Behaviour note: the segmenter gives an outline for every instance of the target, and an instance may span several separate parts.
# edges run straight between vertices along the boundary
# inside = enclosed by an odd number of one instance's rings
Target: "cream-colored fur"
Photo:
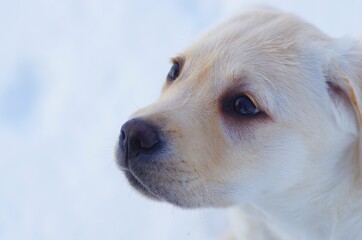
[[[159,199],[183,207],[224,207],[233,206],[233,217],[240,223],[235,225],[235,239],[284,239],[289,240],[362,239],[361,139],[362,74],[362,49],[358,42],[348,39],[334,39],[327,36],[311,25],[290,14],[269,10],[259,10],[242,15],[215,27],[205,34],[192,46],[177,57],[182,63],[181,73],[175,81],[166,83],[159,100],[147,107],[136,112],[133,116],[151,121],[167,136],[168,147],[158,160],[163,163],[155,169],[150,169],[139,176],[138,180]],[[248,118],[238,117],[223,111],[222,99],[239,94],[249,94],[264,114]]]

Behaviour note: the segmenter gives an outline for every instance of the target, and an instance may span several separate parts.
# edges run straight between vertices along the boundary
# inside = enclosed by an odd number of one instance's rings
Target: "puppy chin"
[[[147,197],[153,200],[160,200],[157,196],[157,195],[153,193],[148,189],[147,189],[143,183],[134,176],[130,170],[124,170],[125,175],[127,179],[131,186],[137,190],[138,192]]]
[[[123,170],[131,186],[137,190],[138,192],[152,200],[167,202],[177,207],[190,209],[197,208],[205,208],[214,207],[219,208],[228,207],[233,204],[225,199],[218,199],[217,196],[209,196],[203,185],[198,182],[191,184],[183,184],[176,178],[178,177],[175,172],[174,178],[165,179],[166,175],[162,174],[162,170],[156,175],[151,174],[145,177],[145,174],[133,172],[129,170]]]
[[[161,173],[159,177],[157,174],[147,174],[147,175],[143,172],[128,170],[124,170],[125,175],[127,179],[131,186],[144,196],[150,199],[158,201],[164,201],[179,207],[183,208],[187,208],[200,207],[195,205],[195,203],[190,202],[190,198],[189,198],[187,193],[182,192],[186,190],[174,185],[166,184],[172,182],[172,180],[163,180],[164,177]]]
[[[210,204],[205,204],[205,190],[200,182],[189,180],[196,177],[192,175],[188,176],[180,173],[182,169],[178,169],[163,163],[161,160],[147,159],[142,158],[137,161],[130,162],[128,168],[123,168],[123,171],[127,179],[133,188],[143,195],[153,200],[164,201],[176,206],[183,208],[197,208],[210,206]]]

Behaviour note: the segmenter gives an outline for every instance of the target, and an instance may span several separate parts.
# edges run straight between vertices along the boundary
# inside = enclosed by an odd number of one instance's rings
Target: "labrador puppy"
[[[167,202],[185,208],[238,206],[233,214],[240,224],[236,228],[235,239],[284,239],[289,240],[362,239],[362,163],[361,159],[362,87],[362,47],[358,42],[350,39],[334,39],[293,15],[272,10],[257,10],[234,18],[212,29],[197,40],[195,44],[174,58],[160,97],[156,102],[138,111],[122,126],[116,156],[117,162],[132,186],[149,198]]]

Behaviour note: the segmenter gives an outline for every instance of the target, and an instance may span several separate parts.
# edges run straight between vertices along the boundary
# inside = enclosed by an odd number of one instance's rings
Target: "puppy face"
[[[131,184],[146,196],[184,207],[221,207],[253,200],[282,192],[299,184],[314,172],[315,168],[324,164],[323,159],[334,154],[334,149],[342,143],[349,143],[350,135],[356,130],[357,122],[347,95],[337,86],[328,83],[326,76],[327,46],[331,40],[311,26],[290,15],[272,12],[259,11],[244,15],[220,25],[204,35],[194,45],[172,60],[173,64],[158,101],[136,112],[122,129],[117,156],[118,162]],[[342,131],[340,125],[341,121],[345,126]]]

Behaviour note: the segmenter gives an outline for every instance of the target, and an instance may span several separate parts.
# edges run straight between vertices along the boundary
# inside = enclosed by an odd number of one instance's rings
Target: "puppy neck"
[[[359,161],[358,157],[359,140],[351,144],[347,147],[326,157],[327,159],[320,159],[321,164],[328,162],[334,161],[334,164],[329,164],[328,167],[320,165],[310,171],[303,181],[286,191],[270,196],[265,196],[261,199],[256,200],[252,204],[260,216],[276,230],[281,237],[287,235],[286,239],[362,239],[362,220],[360,217],[362,213],[362,195],[360,181],[360,173],[356,166]]]

